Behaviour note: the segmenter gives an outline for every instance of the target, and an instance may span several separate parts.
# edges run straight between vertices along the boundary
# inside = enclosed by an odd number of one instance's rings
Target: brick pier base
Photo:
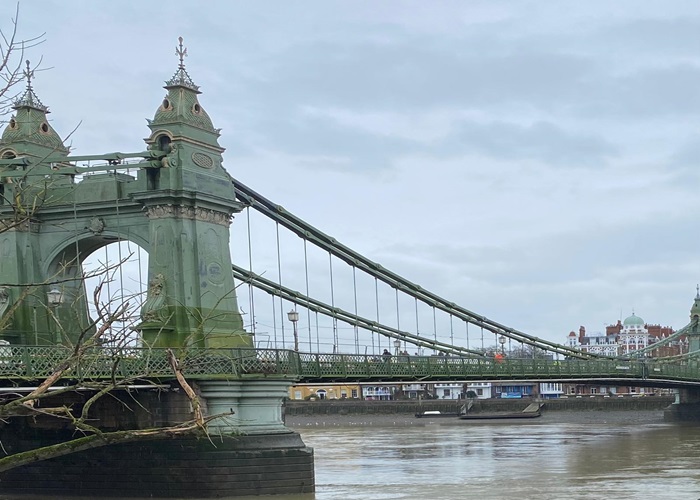
[[[310,493],[314,491],[314,471],[313,450],[305,446],[297,432],[279,434],[230,437],[212,436],[212,442],[206,439],[172,439],[112,445],[28,465],[0,474],[0,493],[34,494],[41,497],[62,496],[82,496],[93,498],[126,497],[183,498],[214,498],[239,496]]]

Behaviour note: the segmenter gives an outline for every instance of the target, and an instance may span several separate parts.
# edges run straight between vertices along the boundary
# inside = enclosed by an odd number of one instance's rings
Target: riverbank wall
[[[493,399],[475,400],[470,412],[474,413],[485,412],[514,412],[521,411],[530,404],[537,401],[544,403],[543,411],[661,411],[674,402],[674,396],[618,397],[592,397],[570,398],[537,400],[529,398],[517,399]],[[349,415],[378,414],[413,414],[425,411],[456,412],[468,401],[462,400],[437,400],[375,401],[353,400],[326,400],[311,401],[287,401],[284,410],[286,416]]]

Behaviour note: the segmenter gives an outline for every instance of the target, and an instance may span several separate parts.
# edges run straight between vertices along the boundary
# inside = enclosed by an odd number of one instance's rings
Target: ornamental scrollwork
[[[228,226],[232,223],[233,216],[227,213],[199,207],[164,205],[155,205],[148,208],[147,213],[148,217],[153,219],[170,217],[175,218],[180,218],[208,222],[216,224]]]
[[[102,233],[105,229],[106,225],[103,219],[98,217],[93,217],[89,222],[86,229],[90,230],[93,234],[98,235]]]

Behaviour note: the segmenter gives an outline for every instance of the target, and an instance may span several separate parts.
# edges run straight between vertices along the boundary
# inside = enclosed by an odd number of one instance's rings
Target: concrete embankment
[[[463,400],[383,401],[343,400],[290,401],[285,403],[285,416],[352,415],[373,414],[377,415],[400,414],[413,414],[425,411],[455,412],[468,401]],[[589,397],[542,400],[545,411],[660,411],[674,402],[674,396],[621,397]],[[528,398],[507,400],[502,399],[475,400],[470,412],[520,412],[535,400]]]

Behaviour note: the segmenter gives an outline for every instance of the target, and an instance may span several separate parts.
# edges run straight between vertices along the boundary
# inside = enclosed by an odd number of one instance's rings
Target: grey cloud
[[[612,143],[601,137],[585,134],[574,134],[566,131],[552,123],[538,122],[530,126],[523,126],[500,122],[486,124],[464,123],[451,142],[467,150],[474,151],[499,159],[532,159],[557,165],[602,165],[611,157],[618,153],[618,148]],[[451,151],[449,145],[446,150]]]
[[[696,116],[700,111],[700,65],[677,64],[671,67],[647,68],[617,77],[608,77],[597,84],[597,91],[586,96],[586,99],[578,100],[576,106],[582,115],[595,116],[612,116],[622,118],[670,118],[676,116]]]
[[[239,95],[242,102],[255,103],[261,111],[288,118],[295,106],[304,105],[319,107],[349,107],[356,110],[380,110],[387,109],[418,110],[433,107],[477,109],[501,113],[504,106],[514,109],[528,108],[559,117],[583,117],[589,119],[652,118],[700,114],[700,68],[689,64],[677,64],[671,67],[648,67],[618,75],[616,68],[579,53],[561,53],[554,48],[547,51],[531,51],[526,48],[512,47],[508,53],[478,53],[467,46],[435,43],[415,36],[407,36],[399,43],[389,44],[317,42],[294,45],[281,54],[275,54],[262,63],[264,76],[239,75],[243,80]],[[607,149],[601,141],[593,141],[594,150]]]
[[[399,44],[334,44],[327,42],[294,46],[287,54],[275,54],[274,67],[268,70],[267,81],[256,87],[259,91],[278,100],[321,106],[340,106],[351,101],[358,108],[385,108],[393,106],[408,108],[454,105],[479,106],[507,101],[536,101],[547,107],[575,97],[577,89],[586,78],[593,66],[592,62],[576,55],[520,52],[486,57],[467,46],[441,45],[415,37],[408,37]]]
[[[640,51],[647,55],[672,55],[676,57],[688,56],[696,59],[700,48],[700,17],[678,17],[666,19],[643,18],[617,23],[596,29],[592,34],[592,39],[605,46],[608,50],[620,54]]]
[[[695,224],[695,215],[689,214],[676,220],[654,221],[640,220],[623,228],[611,228],[594,232],[580,233],[573,227],[570,231],[522,241],[518,244],[505,247],[494,245],[469,246],[464,243],[386,246],[378,252],[388,260],[401,260],[403,255],[434,263],[433,272],[442,268],[446,275],[459,274],[478,281],[486,281],[498,285],[536,286],[561,283],[564,278],[567,282],[585,281],[595,278],[605,279],[627,275],[632,280],[645,282],[657,280],[682,281],[689,279],[680,263],[696,261],[696,238],[692,232],[682,230]],[[629,274],[610,271],[632,269]]]
[[[672,165],[679,167],[687,167],[696,168],[700,167],[700,132],[694,137],[688,138],[671,156],[669,160]]]
[[[391,165],[391,158],[395,155],[417,151],[416,145],[412,142],[402,139],[371,134],[354,128],[341,126],[331,120],[314,117],[305,117],[290,111],[290,115],[280,116],[273,120],[261,120],[256,125],[257,133],[252,141],[257,147],[300,157],[300,165],[312,168],[334,169],[365,173],[388,169]],[[254,151],[250,142],[239,149]],[[336,159],[337,161],[322,162],[323,157]],[[321,158],[319,163],[312,158]]]
[[[535,160],[560,166],[600,166],[618,153],[616,146],[603,138],[590,135],[570,133],[551,123],[541,122],[526,126],[502,122],[479,123],[471,121],[461,121],[455,132],[441,140],[425,143],[384,135],[377,135],[354,127],[340,125],[331,118],[318,116],[312,117],[296,116],[296,119],[280,119],[259,124],[259,133],[265,148],[275,148],[286,153],[296,155],[321,155],[344,158],[347,162],[335,164],[323,164],[324,168],[337,168],[365,173],[388,169],[393,166],[392,160],[400,156],[413,155],[423,155],[441,158],[475,153],[497,159],[514,160]]]

